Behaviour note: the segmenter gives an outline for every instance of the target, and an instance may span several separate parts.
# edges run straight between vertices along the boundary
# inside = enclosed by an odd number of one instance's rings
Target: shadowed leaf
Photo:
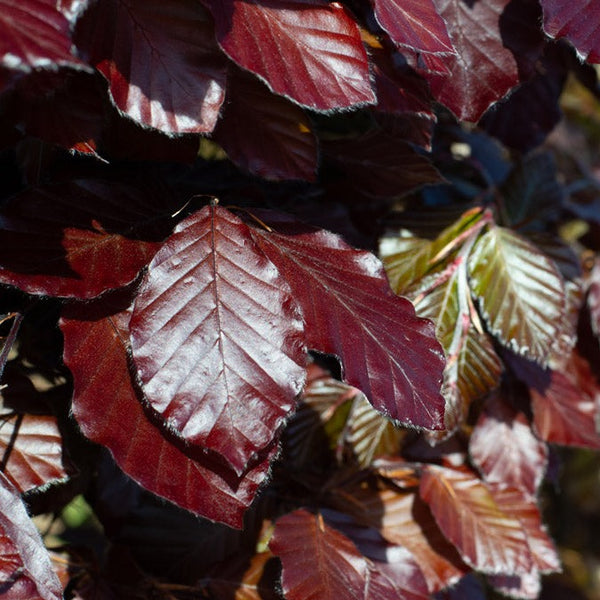
[[[215,42],[209,17],[198,1],[192,0],[173,0],[166,2],[155,0],[108,0],[95,3],[78,21],[75,36],[78,47],[89,56],[89,60],[108,80],[111,97],[118,109],[142,125],[155,128],[171,134],[209,132],[213,130],[223,101],[226,74],[225,61]]]

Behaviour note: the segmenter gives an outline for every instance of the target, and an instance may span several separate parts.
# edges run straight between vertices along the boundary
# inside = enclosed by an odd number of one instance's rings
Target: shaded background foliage
[[[2,418],[0,422],[0,592],[9,599],[101,598],[364,599],[598,598],[597,546],[600,346],[599,62],[600,2],[593,0],[584,9],[556,0],[171,0],[162,2],[134,0],[0,0],[0,238]]]

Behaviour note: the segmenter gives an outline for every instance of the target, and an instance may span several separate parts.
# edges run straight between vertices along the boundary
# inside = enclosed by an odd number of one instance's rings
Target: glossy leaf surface
[[[142,125],[159,129],[170,134],[211,132],[214,128],[224,96],[225,78],[225,62],[215,43],[209,17],[198,1],[190,0],[175,0],[168,2],[153,0],[128,0],[124,2],[111,0],[94,4],[78,22],[76,36],[77,45],[88,55],[91,62],[108,80],[111,97],[118,109]]]
[[[276,522],[274,534],[269,545],[271,551],[282,560],[282,587],[287,600],[305,600],[310,599],[337,600],[342,597],[351,600],[364,600],[368,577],[368,567],[367,562],[354,545],[347,537],[326,524],[320,514],[314,515],[304,510],[297,510],[282,517]]]
[[[505,512],[498,506],[488,488],[477,477],[467,472],[429,465],[423,470],[420,488],[420,495],[429,506],[440,528],[448,539],[456,546],[465,562],[478,570],[489,573],[521,574],[529,572],[532,564],[531,555],[523,527],[515,517]]]
[[[273,440],[303,387],[305,354],[300,316],[288,287],[277,269],[252,240],[247,226],[229,211],[218,207],[208,206],[182,221],[151,262],[136,299],[130,327],[134,360],[148,401],[169,427],[189,443],[210,449],[222,455],[237,473],[241,474],[250,460]]]
[[[8,600],[59,600],[63,597],[60,583],[53,569],[41,539],[22,502],[18,493],[0,472],[0,586],[2,597]]]
[[[370,86],[367,56],[356,23],[339,3],[329,3],[319,0],[204,0],[214,16],[217,39],[222,48],[238,65],[262,78],[273,92],[287,97],[304,106],[318,110],[326,110],[373,103],[376,97]]]
[[[478,299],[481,312],[490,330],[504,345],[541,363],[548,359],[550,349],[558,336],[565,309],[565,292],[563,280],[552,261],[521,236],[506,228],[493,227],[478,239],[469,257],[469,272],[471,288]]]
[[[443,428],[443,400],[439,392],[443,367],[443,355],[434,335],[432,323],[416,317],[410,301],[395,296],[391,291],[380,262],[370,253],[353,249],[338,236],[297,222],[285,216],[261,211],[258,215],[274,230],[269,232],[254,227],[253,235],[267,256],[276,266],[289,283],[295,299],[301,307],[305,322],[305,340],[310,348],[340,356],[348,383],[362,390],[376,408],[393,419],[416,426],[437,429]]]
[[[74,377],[73,413],[85,435],[92,440],[108,447],[121,469],[148,490],[206,518],[225,523],[234,527],[241,527],[243,515],[268,472],[268,460],[259,463],[240,480],[224,475],[223,470],[206,458],[202,461],[191,458],[147,418],[133,385],[128,362],[128,329],[129,313],[124,311],[104,316],[89,315],[83,310],[74,308],[62,318],[61,329],[65,338],[64,360]],[[96,361],[95,356],[102,356],[102,361]]]
[[[317,142],[309,121],[303,110],[286,99],[271,93],[264,84],[254,77],[236,71],[231,73],[228,82],[228,98],[232,98],[226,104],[221,118],[214,133],[215,138],[237,165],[259,176],[272,180],[291,179],[315,180],[318,160],[317,151]]]
[[[169,215],[169,200],[146,189],[115,181],[96,179],[81,179],[62,184],[32,188],[15,197],[0,210],[0,282],[17,286],[28,293],[80,298],[92,298],[107,290],[124,286],[131,282],[159,248],[161,239],[169,233],[169,222],[157,222],[157,217]]]

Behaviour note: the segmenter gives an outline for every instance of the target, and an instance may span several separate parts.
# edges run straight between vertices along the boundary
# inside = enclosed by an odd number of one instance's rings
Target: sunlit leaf
[[[368,567],[367,562],[354,545],[347,537],[326,524],[320,514],[315,515],[303,510],[297,510],[277,520],[274,533],[269,545],[272,552],[280,558],[282,563],[282,587],[287,600],[306,600],[310,598],[326,600],[337,600],[341,598],[364,600],[368,577]]]
[[[471,458],[482,474],[487,482],[503,484],[516,487],[534,497],[544,475],[548,458],[547,446],[535,436],[527,419],[522,412],[518,412],[503,400],[502,394],[495,394],[487,402],[484,410],[481,414],[470,438],[469,447]]]
[[[118,109],[142,125],[156,128],[171,134],[209,132],[213,130],[223,101],[226,74],[225,61],[215,42],[209,16],[198,1],[192,0],[173,0],[167,3],[156,0],[128,0],[124,2],[108,0],[94,3],[78,22],[75,36],[77,45],[89,56],[89,60],[108,80],[111,97]]]
[[[478,300],[480,310],[490,330],[499,341],[517,353],[523,354],[541,363],[547,361],[551,347],[559,334],[565,308],[565,289],[563,279],[552,261],[521,236],[506,228],[494,226],[478,239],[470,255],[468,264],[471,288]]]
[[[238,65],[262,78],[273,92],[287,97],[304,106],[318,110],[325,110],[374,103],[375,97],[370,84],[367,56],[362,43],[358,27],[346,9],[340,3],[330,3],[320,0],[203,0],[214,16],[217,39],[221,47]]]
[[[60,583],[52,568],[49,556],[36,529],[27,512],[18,493],[0,472],[0,590],[3,598],[7,600],[59,600],[63,597]]]
[[[600,260],[596,260],[593,268],[590,274],[589,279],[587,301],[587,305],[589,308],[591,319],[591,326],[596,336],[600,337]]]
[[[433,323],[417,318],[409,301],[395,296],[390,289],[380,262],[370,253],[353,249],[338,236],[297,222],[286,216],[271,212],[256,212],[273,229],[269,232],[257,227],[253,229],[253,235],[265,253],[290,284],[295,299],[301,307],[305,321],[305,337],[308,346],[319,351],[338,355],[341,359],[348,383],[359,388],[376,408],[393,419],[415,426],[436,429],[443,428],[443,399],[439,393],[443,367],[443,354],[433,334]]]
[[[285,281],[273,264],[253,241],[247,226],[229,211],[216,206],[207,206],[181,222],[153,259],[136,298],[130,327],[134,360],[148,401],[169,427],[189,443],[213,450],[223,456],[238,474],[243,473],[249,461],[272,441],[292,408],[304,382],[305,353],[300,315]]]
[[[532,559],[524,529],[520,522],[513,516],[503,511],[483,482],[471,473],[465,471],[427,465],[423,470],[420,488],[420,495],[429,506],[440,528],[444,534],[456,547],[467,564],[480,571],[495,574],[521,574],[528,573],[532,565]]]

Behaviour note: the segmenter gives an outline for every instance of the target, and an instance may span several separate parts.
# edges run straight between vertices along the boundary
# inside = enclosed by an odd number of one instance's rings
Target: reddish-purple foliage
[[[503,594],[533,600],[541,593],[544,575],[561,569],[558,552],[542,521],[538,504],[552,444],[599,449],[600,302],[597,158],[568,126],[548,136],[563,115],[559,102],[576,78],[598,99],[598,78],[588,63],[600,62],[598,0],[581,7],[554,0],[26,0],[18,3],[0,0],[0,383],[0,595],[11,600],[106,597],[405,600],[485,598],[482,578]],[[66,530],[60,554],[47,551],[27,512],[61,514],[62,527],[73,527],[66,506],[81,495],[104,528],[91,542]]]

